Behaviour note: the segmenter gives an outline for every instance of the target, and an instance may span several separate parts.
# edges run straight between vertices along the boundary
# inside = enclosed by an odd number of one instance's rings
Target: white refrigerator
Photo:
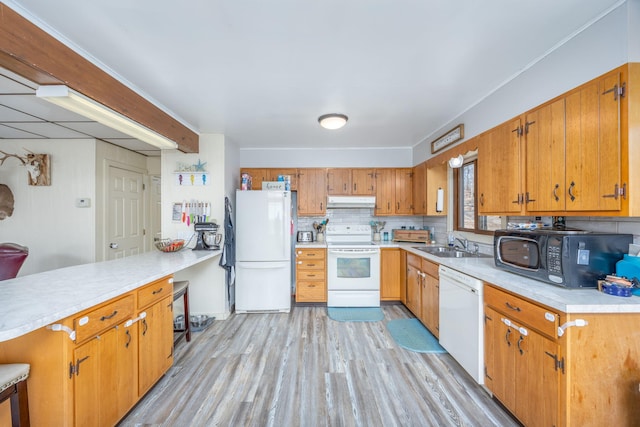
[[[277,312],[289,312],[291,307],[291,235],[292,231],[291,210],[291,193],[287,191],[245,191],[237,190],[236,195],[236,299],[236,313],[279,311]]]

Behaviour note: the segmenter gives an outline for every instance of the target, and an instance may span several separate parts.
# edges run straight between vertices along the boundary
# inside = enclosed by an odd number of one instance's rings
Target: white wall
[[[50,153],[51,186],[29,186],[27,180],[27,172],[16,159],[8,159],[0,167],[0,183],[8,185],[14,194],[15,208],[13,215],[0,222],[0,241],[17,243],[29,247],[29,255],[19,273],[20,276],[73,265],[93,262],[95,257],[95,214],[96,210],[95,173],[96,143],[93,139],[86,140],[3,140],[1,149],[7,153],[25,154],[24,148],[39,153]],[[90,198],[92,202],[89,208],[76,208],[75,203],[77,198]]]
[[[224,219],[225,173],[225,141],[223,135],[200,135],[199,154],[188,154],[173,150],[163,151],[161,162],[162,178],[162,233],[164,238],[185,238],[193,234],[193,225],[189,226],[180,222],[174,222],[171,215],[173,203],[194,200],[201,200],[212,204],[211,217],[221,226]],[[190,280],[190,314],[203,314],[214,316],[218,319],[225,319],[229,314],[227,303],[225,279],[225,270],[218,266],[219,257],[176,273],[176,280]],[[178,163],[194,164],[199,160],[206,164],[205,168],[209,175],[209,185],[201,186],[179,186],[175,180],[175,173]]]
[[[259,149],[245,148],[240,150],[240,167],[280,167],[284,168],[291,167],[406,167],[412,167],[412,148],[383,148],[341,149],[337,148],[309,149],[298,148],[294,149]]]
[[[493,127],[606,72],[629,61],[630,57],[627,40],[633,33],[637,38],[628,41],[638,55],[640,42],[638,24],[640,24],[639,0],[630,0],[619,7],[550,53],[490,95],[436,131],[413,149],[413,164],[418,164],[431,156],[430,143],[434,139],[462,122],[465,127],[465,140]],[[635,15],[634,24],[628,22],[630,12]],[[627,3],[631,11],[627,13]]]

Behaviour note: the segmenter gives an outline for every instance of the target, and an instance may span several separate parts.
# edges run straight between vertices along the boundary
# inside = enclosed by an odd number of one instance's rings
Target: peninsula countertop
[[[222,251],[195,251],[186,249],[172,253],[164,253],[156,250],[115,260],[72,266],[2,281],[0,285],[1,316],[0,317],[0,343],[23,335],[121,295],[166,276],[220,255]]]

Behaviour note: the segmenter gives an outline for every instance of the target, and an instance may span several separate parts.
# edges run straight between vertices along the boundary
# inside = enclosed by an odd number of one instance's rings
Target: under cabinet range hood
[[[327,196],[327,208],[375,208],[375,203],[376,201],[375,196]]]

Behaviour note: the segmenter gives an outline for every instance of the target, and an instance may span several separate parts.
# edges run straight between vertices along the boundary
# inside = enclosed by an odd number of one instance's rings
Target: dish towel
[[[231,219],[232,209],[230,201],[228,197],[225,197],[225,208],[224,231],[225,238],[223,246],[223,251],[219,263],[219,265],[227,270],[226,275],[226,279],[228,298],[228,302],[230,306],[234,304],[235,300],[235,293],[231,291],[235,282],[235,237],[233,224]]]

